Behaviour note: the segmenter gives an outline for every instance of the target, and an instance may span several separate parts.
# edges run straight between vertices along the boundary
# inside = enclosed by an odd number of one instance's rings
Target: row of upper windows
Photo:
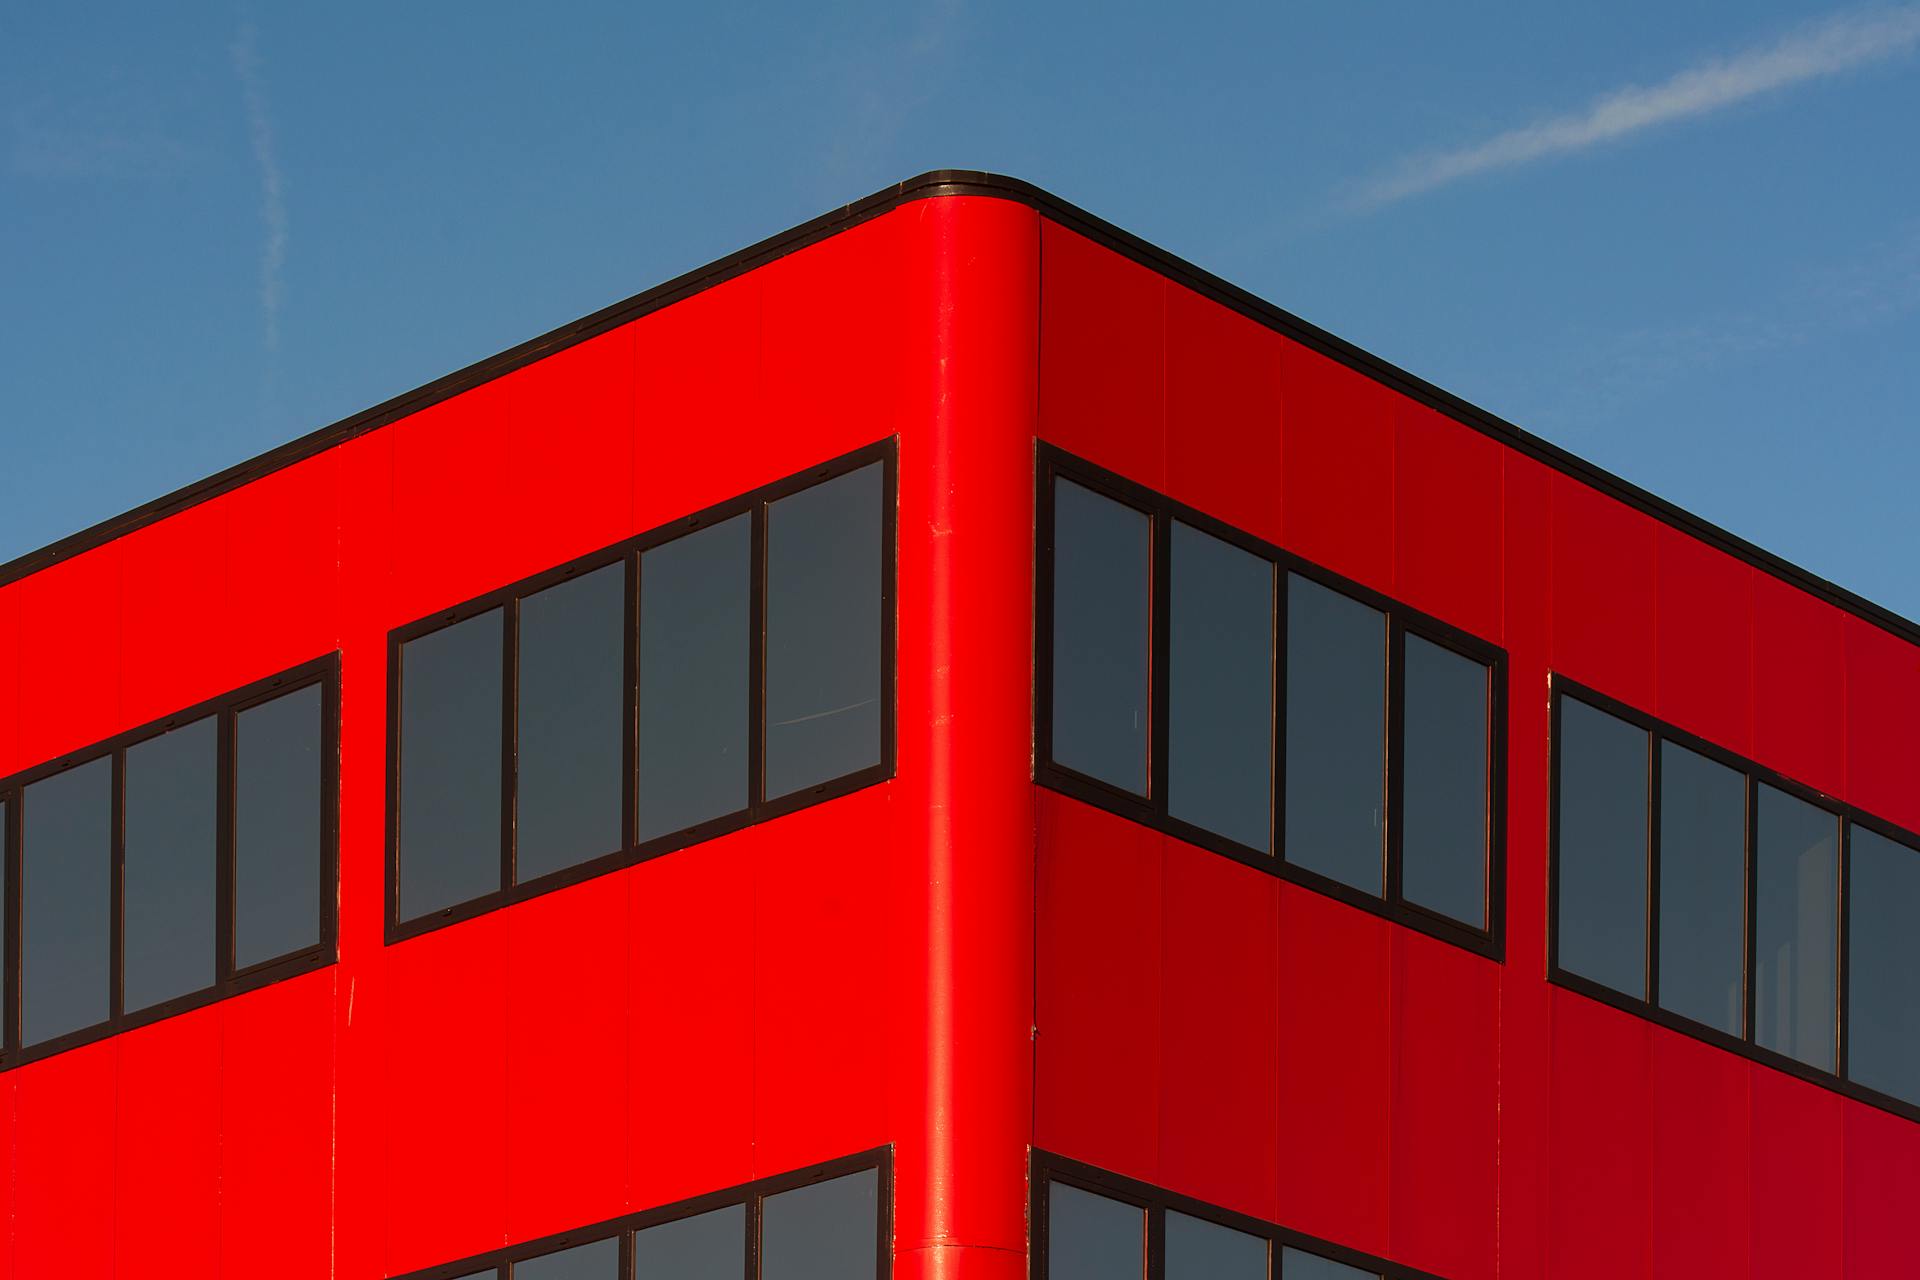
[[[889,441],[393,633],[391,672],[389,935],[407,935],[835,795],[890,775],[892,755],[893,448]]]
[[[1500,650],[1104,471],[1043,447],[1040,455],[1036,747],[1040,781],[1490,955],[1499,952],[1504,661]]]
[[[1047,785],[1488,954],[1500,953],[1504,665],[1500,652],[1127,481],[1042,446],[1038,496],[1036,776]],[[1874,1103],[1920,1119],[1920,900],[1920,840],[1630,711],[1556,680],[1553,738],[1551,974],[1557,981]]]
[[[332,958],[337,770],[337,660],[330,657],[272,678],[0,784],[0,822],[5,838],[7,951],[4,1049],[9,1062],[43,1055],[325,963]]]
[[[1432,1280],[1427,1274],[1393,1266],[1388,1262],[1282,1228],[1171,1195],[1152,1186],[1041,1153],[1035,1153],[1032,1274],[1035,1280]]]
[[[1589,691],[1557,682],[1554,703],[1551,963],[1556,979],[1825,1083],[1920,1106],[1920,936],[1912,926],[1920,907],[1920,840]]]
[[[406,1280],[742,1280],[879,1280],[891,1274],[888,1162],[882,1151],[758,1182],[700,1199],[415,1272]]]

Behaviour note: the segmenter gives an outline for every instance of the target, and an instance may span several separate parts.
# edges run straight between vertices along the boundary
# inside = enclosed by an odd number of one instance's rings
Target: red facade
[[[347,424],[302,450],[21,565],[0,590],[0,777],[337,649],[341,671],[338,963],[0,1073],[0,1277],[390,1277],[876,1147],[892,1149],[894,1276],[1026,1275],[1029,1153],[1035,1148],[1442,1277],[1859,1276],[1913,1273],[1920,1134],[1915,1122],[1551,984],[1547,979],[1548,676],[1568,677],[1889,821],[1920,828],[1920,648],[1881,619],[1336,352],[1026,188],[974,179],[910,186],[560,340]],[[407,622],[889,436],[898,439],[896,764],[890,781],[398,943],[384,937],[388,633]],[[1504,958],[1480,956],[1034,783],[1034,440],[1045,441],[1501,647],[1507,655]]]

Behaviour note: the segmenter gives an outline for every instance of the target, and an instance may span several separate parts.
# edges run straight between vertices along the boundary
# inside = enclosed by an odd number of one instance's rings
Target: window
[[[885,597],[883,563],[885,480],[882,466],[873,463],[767,504],[765,700],[765,795],[770,798],[788,796],[879,765],[883,757],[882,681]]]
[[[1660,850],[1659,990],[1662,1007],[1736,1037],[1743,1032],[1744,1014],[1746,785],[1744,775],[1726,765],[1674,743],[1661,744],[1659,844]]]
[[[4,836],[8,882],[19,890],[7,904],[17,948],[9,959],[7,980],[19,995],[0,1058],[8,1064],[45,1055],[332,961],[337,775],[337,658],[329,656],[0,783],[0,835]]]
[[[890,440],[405,627],[392,634],[388,939],[392,941],[883,780],[893,769],[892,693],[894,449]]]
[[[1920,850],[1856,822],[1849,829],[1848,959],[1849,995],[1847,1055],[1848,1077],[1882,1094],[1920,1102],[1920,931],[1914,928],[1915,910],[1920,907]]]
[[[1054,492],[1052,625],[1053,629],[1053,759],[1070,769],[1134,795],[1147,793],[1150,642],[1150,516],[1074,482],[1062,479]]]
[[[1040,533],[1036,586],[1036,781],[1488,956],[1500,954],[1503,656],[1498,649],[1299,560],[1251,536],[1044,445],[1039,448],[1037,507]]]
[[[130,746],[125,755],[124,805],[125,845],[123,880],[125,969],[124,1000],[126,1009],[137,1011],[212,985],[216,969],[216,909],[218,848],[217,717],[209,716]],[[318,871],[317,856],[308,864]]]
[[[1206,1205],[1096,1168],[1036,1151],[1033,1157],[1033,1239],[1031,1272],[1035,1280],[1328,1280],[1438,1280],[1427,1273],[1411,1270],[1281,1227]]]
[[[1562,678],[1554,677],[1551,977],[1565,986],[1838,1091],[1920,1121],[1920,945],[1912,940],[1911,921],[1920,910],[1920,836],[1910,835]]]
[[[1168,792],[1169,815],[1264,853],[1272,852],[1272,788],[1274,743],[1275,571],[1271,562],[1177,520],[1172,527]]]
[[[650,549],[640,557],[640,673],[639,838],[643,843],[745,811],[750,793],[751,516],[742,514]]]
[[[1285,857],[1294,864],[1377,897],[1385,893],[1387,624],[1384,613],[1298,574],[1289,574],[1287,592]]]
[[[1756,1043],[1830,1072],[1835,1066],[1839,817],[1768,784],[1757,788],[1754,883],[1755,913],[1754,1019]]]
[[[886,1151],[876,1151],[608,1222],[413,1273],[407,1280],[742,1280],[883,1280],[891,1274],[890,1168]]]
[[[1648,732],[1576,699],[1562,699],[1555,741],[1557,753],[1558,965],[1567,971],[1637,997],[1646,996],[1648,755]]]

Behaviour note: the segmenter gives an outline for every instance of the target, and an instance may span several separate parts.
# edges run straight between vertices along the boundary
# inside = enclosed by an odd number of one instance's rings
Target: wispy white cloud
[[[282,174],[276,155],[274,136],[268,112],[256,31],[251,21],[243,24],[229,52],[243,92],[246,120],[260,181],[262,213],[265,231],[260,270],[260,293],[266,345],[271,351],[278,348],[283,273],[288,243],[288,219]]]
[[[1775,43],[1689,68],[1656,85],[1629,85],[1604,95],[1580,112],[1545,119],[1466,146],[1415,154],[1352,192],[1350,208],[1377,208],[1480,174],[1521,165],[1611,142],[1656,126],[1707,114],[1753,98],[1904,54],[1920,43],[1920,7],[1907,7],[1838,16],[1794,32]]]

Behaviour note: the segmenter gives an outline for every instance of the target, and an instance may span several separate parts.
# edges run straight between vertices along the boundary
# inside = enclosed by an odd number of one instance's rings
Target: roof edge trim
[[[1385,360],[1118,226],[1024,180],[981,171],[930,170],[822,215],[618,302],[31,552],[0,565],[0,587],[372,431],[909,203],[947,196],[981,196],[1012,200],[1436,411],[1910,643],[1920,645],[1920,624],[1814,573]]]

